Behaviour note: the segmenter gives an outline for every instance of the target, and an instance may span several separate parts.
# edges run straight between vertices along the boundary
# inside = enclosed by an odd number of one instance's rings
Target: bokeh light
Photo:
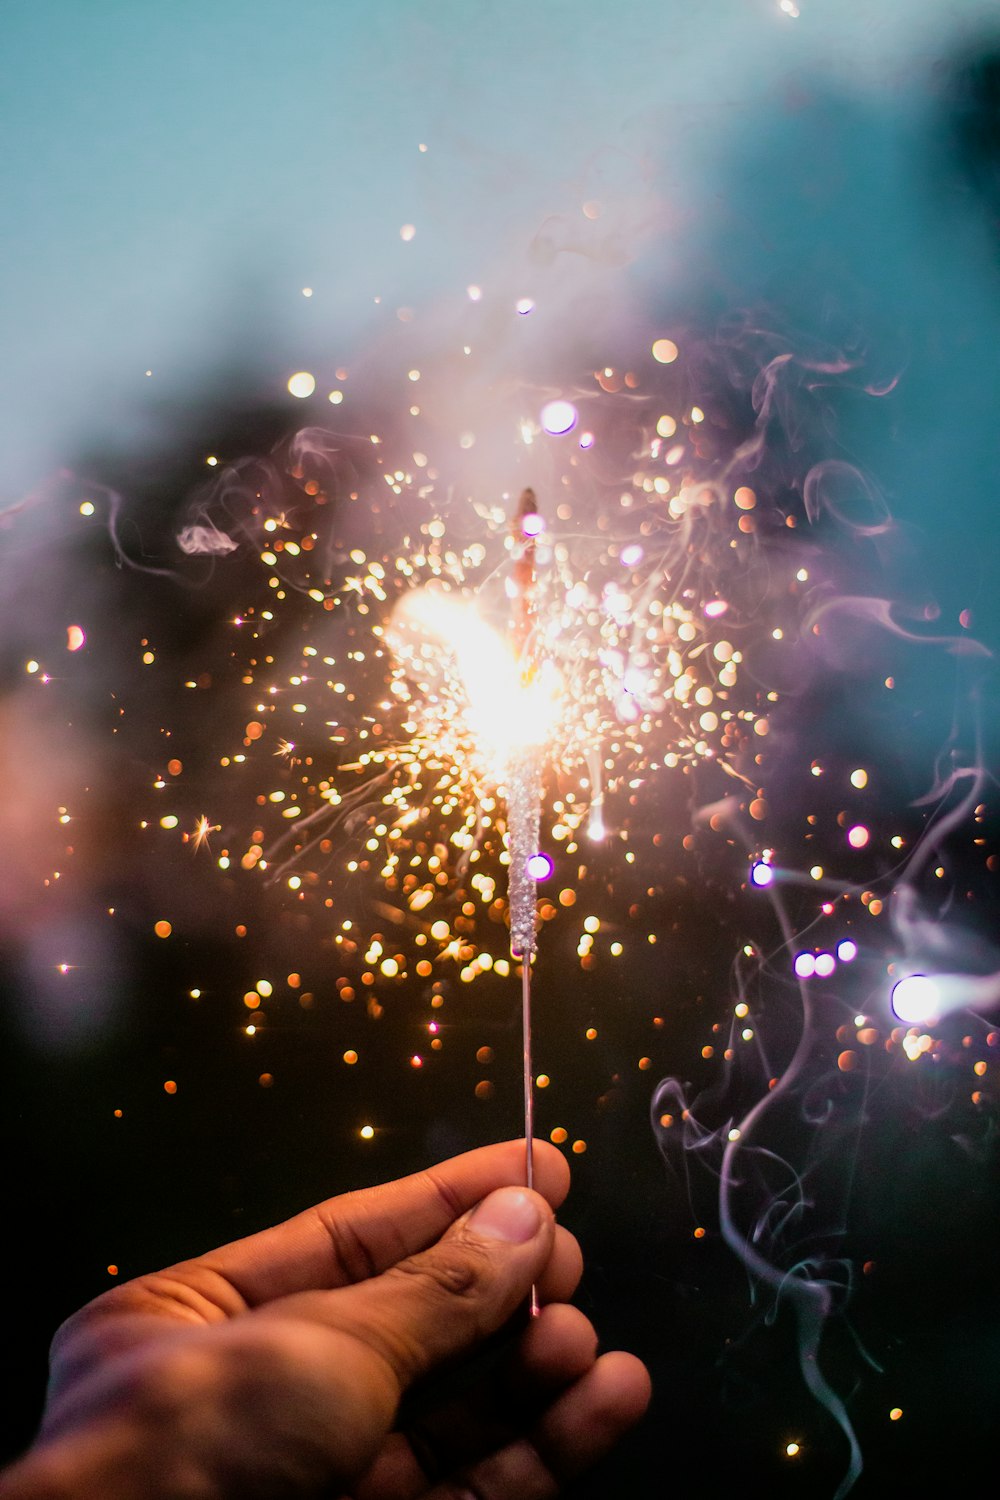
[[[578,420],[578,413],[576,407],[568,401],[560,399],[548,403],[541,409],[540,422],[544,432],[555,436],[568,434],[574,428]]]
[[[303,399],[310,397],[316,390],[316,380],[313,374],[306,371],[298,371],[287,380],[287,388],[290,394],[296,398]]]
[[[898,1019],[906,1023],[917,1025],[934,1023],[941,1015],[942,1003],[939,986],[932,977],[920,974],[910,974],[899,980],[892,988],[890,999],[891,1007]]]

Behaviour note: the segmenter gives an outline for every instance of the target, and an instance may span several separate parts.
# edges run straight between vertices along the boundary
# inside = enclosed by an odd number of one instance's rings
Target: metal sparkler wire
[[[535,849],[523,846],[533,833],[537,844],[541,789],[536,758],[532,756],[528,764],[522,763],[512,778],[510,802],[512,899],[510,903],[512,952],[520,950],[522,969],[522,1028],[525,1153],[525,1182],[530,1191],[534,1186],[533,1138],[534,1134],[534,1086],[532,1061],[531,961],[535,946],[535,909],[531,899],[530,923],[525,909],[532,885],[526,863]],[[522,657],[530,642],[535,612],[535,539],[538,519],[535,493],[528,487],[521,494],[514,523],[515,537],[522,548],[513,573],[516,591],[513,635],[518,656]],[[540,1307],[536,1285],[531,1285],[529,1306],[531,1317],[539,1315]]]
[[[525,1177],[527,1189],[534,1190],[534,1166],[533,1151],[534,1117],[532,1053],[531,979],[531,953],[525,953],[522,960],[522,1025],[524,1118],[525,1138]],[[540,1308],[537,1287],[533,1284],[530,1290],[529,1308],[531,1317],[539,1316]]]

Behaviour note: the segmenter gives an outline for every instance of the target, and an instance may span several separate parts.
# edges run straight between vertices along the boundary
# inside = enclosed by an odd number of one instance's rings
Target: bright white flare
[[[937,983],[929,976],[914,974],[903,978],[896,983],[891,992],[891,1007],[898,1019],[908,1024],[929,1024],[939,1019],[942,1011],[942,997]]]
[[[472,603],[431,589],[420,589],[404,596],[394,611],[389,637],[398,659],[410,668],[425,659],[420,645],[425,642],[449,659],[466,698],[463,719],[481,754],[488,759],[500,779],[513,759],[527,751],[541,748],[551,738],[559,717],[562,679],[556,666],[547,660],[527,673],[509,643],[481,617]]]

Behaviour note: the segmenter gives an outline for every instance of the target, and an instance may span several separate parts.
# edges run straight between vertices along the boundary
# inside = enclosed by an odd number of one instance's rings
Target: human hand
[[[552,1217],[568,1190],[568,1168],[562,1155],[544,1143],[534,1144],[536,1193],[517,1186],[523,1174],[524,1144],[515,1142],[478,1149],[406,1179],[329,1200],[274,1228],[110,1290],[73,1316],[56,1335],[48,1406],[37,1445],[0,1482],[9,1500],[74,1500],[87,1495],[109,1500],[239,1500],[349,1494],[357,1500],[445,1500],[474,1495],[482,1500],[544,1500],[607,1451],[648,1404],[649,1380],[641,1363],[627,1353],[597,1356],[595,1332],[582,1314],[568,1305],[582,1270],[578,1245]],[[488,1369],[474,1367],[523,1305],[534,1282],[543,1308],[500,1348]]]

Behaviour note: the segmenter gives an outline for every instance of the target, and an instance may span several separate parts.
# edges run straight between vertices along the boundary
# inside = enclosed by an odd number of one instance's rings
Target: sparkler
[[[522,493],[511,529],[514,563],[506,588],[510,606],[508,641],[493,632],[476,611],[457,606],[439,592],[423,590],[404,597],[394,614],[389,639],[403,663],[426,662],[427,652],[451,654],[458,675],[451,688],[465,695],[466,750],[488,769],[487,776],[504,792],[507,811],[508,897],[511,956],[521,962],[523,1107],[526,1148],[525,1185],[533,1188],[534,1084],[532,1059],[531,966],[537,940],[536,881],[552,869],[550,860],[539,852],[543,766],[558,714],[561,680],[552,663],[540,657],[537,642],[536,539],[544,530],[532,489]],[[540,1311],[535,1288],[531,1288],[531,1314]]]
[[[528,864],[537,853],[540,820],[541,782],[538,746],[529,746],[513,758],[508,773],[508,801],[510,846],[509,891],[511,953],[522,962],[522,1037],[524,1120],[526,1147],[526,1184],[533,1188],[534,1087],[532,1061],[531,965],[536,943],[536,916],[533,877]],[[535,538],[541,528],[533,491],[526,489],[521,496],[515,522],[515,543],[520,552],[513,574],[514,601],[513,641],[522,669],[522,681],[529,681],[532,670],[530,651],[535,609]],[[532,1288],[532,1311],[537,1311],[537,1297]]]
[[[528,1188],[534,1186],[534,1084],[532,1059],[531,966],[537,939],[536,880],[551,871],[551,862],[539,850],[543,762],[555,717],[560,681],[550,662],[536,659],[536,539],[543,529],[533,490],[525,489],[520,499],[511,531],[515,561],[506,589],[512,606],[508,644],[466,618],[464,634],[447,644],[455,653],[469,705],[469,723],[476,733],[478,754],[491,761],[506,795],[508,851],[508,896],[511,956],[521,962],[523,1111],[526,1147],[525,1178]],[[411,624],[419,620],[426,632],[450,624],[451,607],[425,595],[406,600],[403,612]],[[395,634],[398,652],[405,658],[407,651],[405,632],[397,623]],[[535,1287],[531,1290],[531,1313],[540,1311]],[[469,630],[479,652],[468,652]]]
[[[510,845],[509,890],[511,953],[522,960],[522,1053],[524,1124],[526,1148],[525,1178],[529,1189],[534,1187],[534,1084],[532,1060],[531,966],[536,944],[536,912],[531,861],[538,858],[541,794],[539,746],[529,746],[512,759],[508,774],[508,800]],[[533,491],[527,488],[521,496],[515,522],[515,543],[520,552],[514,571],[514,643],[522,668],[522,683],[530,683],[532,668],[530,653],[535,610],[535,538],[541,528]],[[532,1316],[540,1311],[536,1288],[532,1286],[529,1300]]]

